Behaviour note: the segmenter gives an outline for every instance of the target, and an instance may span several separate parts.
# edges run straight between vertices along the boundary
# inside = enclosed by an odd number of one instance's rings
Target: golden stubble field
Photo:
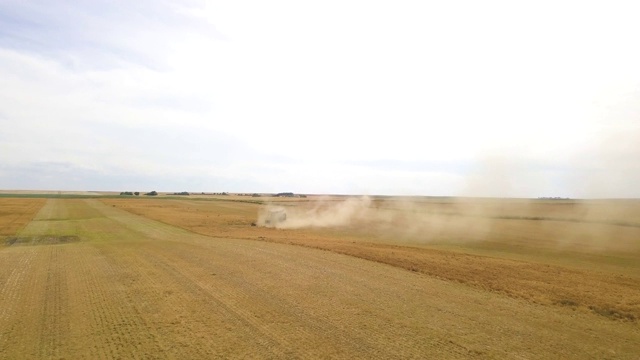
[[[475,204],[476,209],[449,203],[415,204],[373,200],[345,205],[343,200],[275,202],[269,206],[285,207],[295,228],[272,228],[253,226],[264,206],[240,198],[202,199],[47,199],[37,205],[16,208],[24,226],[4,232],[13,240],[0,247],[0,358],[90,358],[101,359],[124,358],[503,358],[610,358],[637,359],[640,352],[640,329],[638,325],[638,251],[633,240],[634,204],[625,204],[613,212],[560,210],[552,203],[545,209],[524,209],[523,205]],[[541,234],[568,234],[566,223],[579,225],[578,220],[600,228],[599,235],[534,240]],[[624,242],[611,245],[603,237],[607,226],[620,226]],[[13,206],[15,199],[1,198],[0,208]],[[485,235],[462,236],[474,228]],[[324,224],[308,224],[321,218]]]
[[[14,235],[17,231],[21,229],[29,222],[30,222],[46,201],[45,199],[19,198],[0,198],[0,241],[3,241],[8,235]]]
[[[375,200],[328,198],[291,200],[273,199],[266,201],[267,206],[248,202],[241,198],[222,199],[216,201],[123,199],[105,200],[109,205],[205,235],[259,240],[307,246],[375,261],[523,299],[540,304],[567,307],[581,311],[594,312],[610,318],[637,321],[640,317],[640,201],[593,201],[589,202],[470,199],[402,200],[395,199]],[[289,216],[280,229],[249,225],[258,221],[265,207],[285,208]]]

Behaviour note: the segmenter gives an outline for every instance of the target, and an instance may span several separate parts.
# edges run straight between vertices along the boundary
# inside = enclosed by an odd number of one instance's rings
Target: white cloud
[[[591,177],[606,169],[607,160],[598,164],[590,159],[633,160],[637,149],[621,152],[602,140],[605,134],[623,132],[639,124],[640,52],[633,37],[640,31],[636,18],[638,7],[631,2],[539,2],[528,4],[501,1],[403,2],[352,1],[311,4],[291,1],[186,2],[87,3],[65,2],[60,6],[34,1],[0,6],[0,76],[1,164],[61,162],[96,171],[165,176],[167,183],[181,183],[180,176],[201,187],[209,183],[230,188],[239,183],[259,188],[241,191],[281,190],[280,185],[310,192],[351,192],[454,195],[463,191],[520,196],[590,194],[589,189],[575,191],[574,172]],[[511,193],[501,186],[479,187],[468,183],[491,184],[491,166],[485,166],[487,159],[499,159],[518,184]],[[640,196],[629,186],[613,185],[607,196]],[[7,177],[0,186],[15,187]],[[444,170],[435,163],[455,164]],[[633,178],[631,170],[618,178]]]

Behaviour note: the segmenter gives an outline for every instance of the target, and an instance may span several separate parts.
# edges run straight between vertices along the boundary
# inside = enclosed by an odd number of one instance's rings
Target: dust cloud
[[[582,200],[560,199],[552,200],[536,199],[459,198],[394,197],[364,197],[323,198],[302,202],[283,202],[266,205],[259,212],[258,225],[280,229],[325,229],[342,230],[346,234],[357,234],[373,240],[410,243],[464,244],[475,243],[543,248],[561,250],[601,251],[610,250],[640,250],[640,202],[632,200]],[[273,214],[286,214],[286,219],[275,219]]]
[[[366,238],[419,243],[464,243],[501,244],[575,251],[640,251],[640,189],[637,185],[640,181],[640,127],[629,126],[623,129],[603,129],[583,151],[547,162],[532,162],[503,155],[479,157],[477,168],[466,176],[466,188],[460,190],[460,197],[388,197],[378,196],[313,198],[303,202],[279,202],[265,206],[259,213],[258,225],[282,229],[341,228],[345,234],[356,233]],[[273,211],[286,213],[286,221],[267,222]],[[532,194],[550,198],[532,199]]]
[[[578,196],[593,198],[640,198],[640,189],[637,185],[640,181],[640,130],[640,126],[623,129],[608,129],[600,134],[594,141],[593,147],[574,160],[576,170],[568,178],[568,184],[577,190]]]
[[[477,214],[483,212],[479,207],[461,203],[455,200],[433,201],[424,202],[410,198],[399,198],[376,199],[366,196],[343,199],[326,198],[308,202],[286,205],[269,204],[260,210],[258,217],[258,225],[283,229],[320,228],[341,228],[351,231],[366,233],[376,236],[387,236],[396,238],[426,241],[459,239],[474,240],[485,236],[490,228],[488,221]],[[282,221],[274,220],[274,214],[284,213],[287,219]],[[465,238],[465,233],[474,234]]]
[[[316,201],[310,206],[285,206],[269,205],[259,213],[258,224],[272,227],[293,229],[297,228],[316,227],[332,227],[347,226],[357,222],[365,221],[374,213],[371,208],[372,200],[368,197],[356,197],[341,201],[322,200]],[[286,214],[286,221],[270,221],[271,214],[283,212],[283,210]]]

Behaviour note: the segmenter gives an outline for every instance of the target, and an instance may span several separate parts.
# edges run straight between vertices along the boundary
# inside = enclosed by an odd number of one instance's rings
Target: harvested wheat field
[[[14,234],[20,229],[30,222],[46,201],[45,199],[21,198],[0,198],[0,243],[6,237]]]
[[[536,236],[557,236],[567,229],[554,223],[582,224],[574,218],[561,222],[557,218],[576,215],[571,211],[551,215],[555,220],[525,219],[550,215],[548,209],[533,209],[548,215],[517,214],[507,207],[506,212],[521,219],[504,218],[501,213],[451,214],[450,204],[401,205],[398,211],[385,200],[350,204],[355,212],[342,211],[349,221],[328,219],[344,201],[273,203],[288,210],[290,228],[259,226],[262,204],[221,199],[102,199],[48,199],[30,222],[5,234],[7,240],[0,249],[0,358],[17,359],[269,358],[273,359],[316,358],[364,359],[379,358],[493,358],[534,359],[549,358],[638,359],[640,352],[640,280],[635,219],[623,211],[611,219],[601,214],[584,224],[602,229],[598,238],[580,235],[559,241],[546,238],[532,244]],[[30,218],[34,207],[23,206],[11,211],[19,218]],[[621,240],[610,246],[601,240],[610,231]],[[428,219],[414,228],[407,226],[418,218]],[[629,223],[615,225],[624,216]],[[587,243],[589,250],[578,250]]]

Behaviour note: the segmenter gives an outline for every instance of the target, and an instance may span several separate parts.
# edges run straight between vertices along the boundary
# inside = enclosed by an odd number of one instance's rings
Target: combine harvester
[[[272,210],[268,210],[264,221],[265,225],[265,226],[276,227],[277,225],[286,221],[287,217],[286,211],[283,209],[270,209]]]

